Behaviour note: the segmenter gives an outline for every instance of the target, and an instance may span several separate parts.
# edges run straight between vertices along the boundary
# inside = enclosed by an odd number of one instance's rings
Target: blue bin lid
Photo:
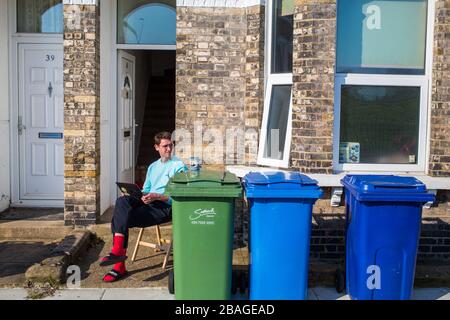
[[[409,177],[389,175],[348,175],[341,180],[341,183],[353,194],[355,195],[357,200],[362,201],[382,201],[405,202],[419,202],[424,203],[434,201],[435,195],[427,192],[426,185],[414,177]]]
[[[247,198],[298,198],[317,199],[322,196],[322,192],[316,181],[303,174],[296,172],[251,172],[244,177],[243,180]]]

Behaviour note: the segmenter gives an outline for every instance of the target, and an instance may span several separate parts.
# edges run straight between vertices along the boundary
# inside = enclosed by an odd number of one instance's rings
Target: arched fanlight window
[[[159,0],[161,1],[125,0],[118,0],[118,44],[134,44],[157,45],[176,45],[176,1],[173,0],[169,1]]]
[[[17,0],[17,32],[22,33],[63,33],[63,7],[62,0]]]
[[[63,5],[64,4],[60,3],[50,8],[42,14],[41,19],[41,25],[42,33],[63,33]]]

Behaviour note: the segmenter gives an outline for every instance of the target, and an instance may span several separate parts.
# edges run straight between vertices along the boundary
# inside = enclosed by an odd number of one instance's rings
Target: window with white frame
[[[337,0],[337,35],[335,91],[334,169],[338,171],[425,171],[430,62],[430,36],[432,19],[433,1],[421,0]]]
[[[271,0],[267,2],[266,13],[267,18],[266,27],[266,88],[263,117],[258,156],[258,164],[286,168],[289,166],[289,158],[291,141],[292,101],[293,33],[293,22],[294,0]]]
[[[176,0],[117,0],[117,44],[171,45],[176,45]]]
[[[17,0],[17,32],[22,33],[63,33],[63,5],[62,0]]]

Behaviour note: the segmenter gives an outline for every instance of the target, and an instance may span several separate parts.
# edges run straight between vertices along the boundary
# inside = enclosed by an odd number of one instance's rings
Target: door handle
[[[23,123],[22,116],[19,116],[18,125],[18,131],[19,135],[22,135],[23,134],[23,130],[27,129],[26,128],[25,124],[24,126]]]
[[[53,83],[49,82],[48,92],[50,99],[52,97],[53,87],[52,88],[52,84]]]

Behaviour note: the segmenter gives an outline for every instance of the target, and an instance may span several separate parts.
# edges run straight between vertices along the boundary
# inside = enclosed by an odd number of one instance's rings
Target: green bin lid
[[[201,170],[198,172],[182,172],[177,174],[171,178],[166,188],[166,194],[172,197],[219,197],[234,198],[242,196],[242,189],[240,179],[233,174],[227,171],[217,171]]]

